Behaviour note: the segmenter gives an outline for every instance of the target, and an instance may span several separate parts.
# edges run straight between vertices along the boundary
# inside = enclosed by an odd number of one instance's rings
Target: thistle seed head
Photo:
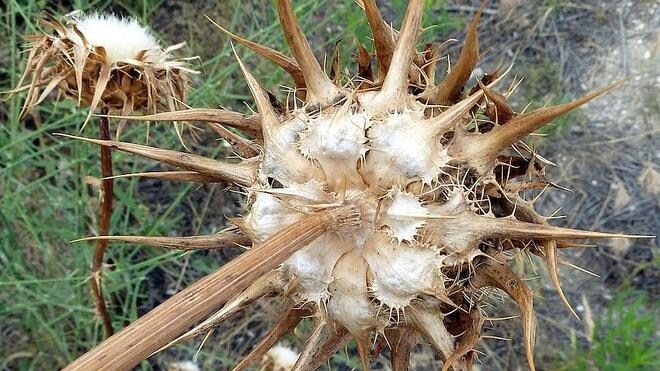
[[[90,108],[88,118],[98,108],[103,108],[112,113],[126,115],[136,111],[151,113],[164,110],[173,111],[186,99],[190,74],[197,73],[188,67],[187,59],[173,59],[172,52],[182,48],[185,44],[181,43],[166,48],[162,47],[149,29],[141,25],[133,18],[121,18],[114,15],[94,13],[87,14],[77,11],[70,13],[62,21],[47,13],[36,21],[44,29],[43,33],[27,36],[29,43],[29,54],[25,71],[17,86],[12,92],[27,90],[27,96],[21,114],[21,118],[40,103],[52,92],[71,98]]]
[[[218,110],[193,110],[163,114],[158,119],[189,117],[249,130],[243,140],[249,148],[258,148],[251,157],[237,163],[206,159],[189,154],[110,141],[94,142],[181,167],[189,175],[180,174],[176,180],[230,181],[242,186],[248,195],[245,216],[231,219],[253,246],[269,244],[305,221],[332,210],[351,211],[343,220],[317,219],[329,223],[321,236],[302,247],[207,320],[171,344],[205,333],[259,297],[276,294],[286,300],[288,308],[269,333],[236,368],[241,370],[260,358],[304,317],[314,317],[314,330],[292,368],[299,370],[315,369],[351,338],[355,338],[364,370],[369,368],[370,358],[383,350],[374,339],[387,339],[394,369],[406,369],[411,350],[420,340],[430,343],[444,359],[443,370],[470,370],[485,318],[482,306],[485,291],[497,289],[506,293],[520,307],[528,364],[534,370],[535,319],[531,289],[508,266],[518,254],[533,254],[545,261],[557,290],[567,305],[556,276],[556,250],[572,239],[628,237],[552,226],[536,211],[529,191],[556,187],[544,175],[545,160],[520,140],[556,117],[608,91],[614,84],[570,103],[526,113],[516,113],[506,100],[513,88],[498,92],[504,74],[497,71],[481,76],[476,84],[468,84],[479,54],[476,29],[481,10],[472,19],[461,55],[441,81],[435,82],[435,48],[417,49],[423,11],[423,0],[410,0],[400,33],[383,20],[373,0],[359,0],[373,33],[375,57],[360,45],[356,76],[342,76],[336,66],[329,77],[316,59],[295,18],[290,0],[277,0],[277,10],[293,58],[219,28],[229,36],[290,73],[296,86],[295,96],[283,113],[237,56],[258,110],[258,126],[249,127],[235,114]],[[160,240],[164,246],[177,246],[184,240]],[[236,140],[225,132],[217,131],[229,140]],[[200,247],[209,240],[199,238]]]

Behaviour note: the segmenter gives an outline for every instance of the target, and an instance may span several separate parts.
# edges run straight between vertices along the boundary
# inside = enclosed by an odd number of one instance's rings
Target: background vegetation
[[[550,215],[557,205],[565,205],[570,218],[557,224],[645,234],[658,233],[658,136],[652,122],[658,122],[657,76],[648,74],[657,58],[657,6],[645,1],[624,8],[617,2],[548,0],[527,2],[505,0],[488,5],[480,27],[484,71],[514,60],[516,74],[527,77],[516,98],[518,108],[566,100],[624,74],[644,77],[622,93],[605,96],[593,109],[586,108],[559,120],[532,143],[561,167],[554,175],[577,193],[548,195],[544,205]],[[78,133],[86,112],[67,101],[44,103],[23,122],[17,121],[22,95],[0,104],[0,370],[39,370],[60,368],[102,340],[102,329],[94,314],[89,288],[92,244],[68,244],[71,239],[95,234],[98,200],[95,178],[99,176],[98,148],[51,136],[56,132]],[[537,354],[541,369],[608,369],[612,370],[653,369],[660,367],[657,334],[658,264],[656,240],[630,244],[609,245],[570,255],[574,262],[602,274],[597,279],[572,270],[562,271],[567,293],[584,319],[581,323],[571,319],[543,278],[536,281],[540,327]],[[246,112],[251,99],[231,53],[228,40],[201,17],[206,14],[231,30],[280,50],[287,51],[270,1],[205,1],[192,4],[174,0],[49,2],[9,0],[0,10],[0,91],[15,87],[25,63],[22,35],[38,32],[34,19],[43,8],[62,15],[74,9],[99,9],[136,17],[152,27],[167,45],[184,40],[188,42],[188,53],[201,57],[189,104],[195,107],[225,107]],[[183,235],[214,232],[224,227],[224,217],[240,211],[241,195],[223,192],[224,185],[196,186],[130,178],[115,181],[116,206],[111,229],[114,234]],[[168,297],[236,255],[241,250],[188,254],[115,243],[108,252],[109,264],[104,282],[115,328],[122,328]],[[320,57],[331,53],[335,43],[341,39],[342,66],[350,66],[355,38],[369,46],[369,31],[360,9],[351,1],[294,1],[301,24]],[[266,304],[240,315],[209,340],[195,361],[204,369],[226,369],[251,347],[276,316],[277,304]],[[462,39],[464,28],[479,2],[427,0],[425,40],[439,44],[450,38]],[[509,337],[511,341],[487,339],[482,350],[483,369],[512,369],[525,366],[517,319],[489,324],[488,336]],[[287,76],[240,47],[239,52],[263,85],[280,94],[282,85],[292,85]],[[173,369],[174,362],[192,359],[198,344],[193,342],[158,355],[142,365],[142,369]],[[149,141],[156,146],[181,149],[168,123],[151,126]],[[150,162],[115,153],[116,174],[158,169]],[[199,142],[190,144],[196,153],[221,157],[228,153],[211,135],[203,135]],[[398,26],[407,2],[398,0],[382,6],[386,18]],[[333,369],[346,369],[357,366],[351,346],[333,359]],[[137,144],[147,141],[144,123],[132,123],[124,136]],[[422,347],[415,358],[415,369],[433,369],[433,354]],[[287,342],[299,349],[309,328],[304,325]],[[461,42],[444,47],[454,60]],[[503,315],[516,313],[512,306],[503,306]],[[92,124],[82,134],[97,136]],[[647,50],[635,49],[639,39]],[[622,42],[620,55],[614,53]]]

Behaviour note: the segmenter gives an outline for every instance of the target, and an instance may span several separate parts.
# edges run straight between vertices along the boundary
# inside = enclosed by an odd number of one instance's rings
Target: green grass
[[[586,348],[576,344],[568,353],[564,360],[560,361],[560,370],[571,371],[600,370],[605,371],[634,370],[655,370],[660,369],[660,344],[655,336],[658,326],[658,318],[651,313],[657,312],[657,303],[649,302],[644,293],[637,292],[621,291],[608,306],[606,314],[597,319],[592,342]]]

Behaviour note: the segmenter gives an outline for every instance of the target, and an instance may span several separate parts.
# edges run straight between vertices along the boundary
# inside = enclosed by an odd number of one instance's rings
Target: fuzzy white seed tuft
[[[107,63],[112,64],[117,62],[137,59],[140,53],[144,51],[159,51],[160,45],[149,29],[140,25],[136,19],[132,18],[120,18],[114,15],[92,13],[88,15],[83,15],[76,19],[78,28],[91,46],[104,48],[106,52]],[[149,58],[150,54],[154,58],[161,53],[146,53],[145,57]]]

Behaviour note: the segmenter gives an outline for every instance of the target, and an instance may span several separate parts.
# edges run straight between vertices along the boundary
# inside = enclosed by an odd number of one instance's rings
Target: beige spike
[[[234,49],[235,58],[236,58],[257,106],[261,119],[262,132],[265,140],[267,140],[271,137],[270,133],[280,122],[271,104],[268,96],[264,90],[261,87],[253,75],[248,71],[246,67],[238,56]]]
[[[489,100],[493,103],[495,107],[495,111],[493,117],[488,116],[492,121],[499,125],[503,125],[510,121],[513,116],[514,116],[514,112],[510,105],[507,102],[505,97],[501,94],[494,91],[487,87],[479,80],[478,83],[479,86]]]
[[[337,329],[335,324],[328,323],[326,319],[318,315],[314,320],[314,325],[312,333],[306,342],[302,351],[291,371],[304,371],[316,369],[321,363],[326,361],[334,352],[330,353],[330,349],[336,347],[345,337],[349,336],[347,330],[343,328]],[[309,366],[316,365],[315,369]]]
[[[228,36],[233,40],[248,48],[273,63],[277,65],[288,73],[293,78],[296,89],[305,89],[305,79],[301,70],[296,61],[278,51],[237,35],[224,28],[218,24],[209,17],[204,15],[213,25]]]
[[[564,294],[558,275],[557,268],[557,241],[551,240],[542,241],[543,250],[543,254],[540,254],[538,250],[534,251],[533,252],[544,260],[552,283],[558,294],[561,300],[573,315],[579,320],[579,317]],[[534,211],[531,205],[518,197],[516,204],[517,215],[521,215],[521,218],[532,223],[542,225],[548,225],[547,220]]]
[[[43,70],[45,65],[48,61],[55,51],[53,48],[49,48],[35,63],[35,67],[31,70],[32,74],[32,79],[24,105],[19,115],[19,120],[23,120],[27,114],[34,105],[34,101],[36,100],[37,96],[37,91],[36,87],[38,84],[38,80]],[[26,69],[25,76],[28,72]]]
[[[58,134],[56,135],[109,147],[175,166],[194,171],[209,176],[222,179],[233,182],[243,186],[250,186],[254,184],[256,180],[256,163],[247,161],[234,164],[227,163],[188,153],[129,143],[109,140],[100,140],[89,138],[73,136],[65,134]]]
[[[517,116],[503,126],[497,127],[482,138],[477,139],[482,147],[488,148],[489,153],[495,154],[504,149],[517,142],[525,136],[537,130],[558,117],[572,110],[613,89],[626,80],[620,80],[610,85],[597,90],[571,102],[566,103],[551,107],[543,107],[532,112]]]
[[[559,258],[557,258],[557,262],[562,265],[572,268],[594,277],[598,278],[602,277],[600,275],[590,271],[575,264],[565,259]]]
[[[202,334],[207,334],[212,331],[229,318],[240,311],[253,302],[265,296],[276,293],[281,290],[283,285],[279,274],[276,270],[272,270],[261,277],[237,296],[227,303],[218,311],[204,321],[161,348],[156,353],[173,346],[187,341]]]
[[[100,70],[99,74],[98,79],[94,87],[94,94],[90,104],[89,112],[84,123],[83,124],[81,130],[84,129],[98,105],[110,79],[112,71],[112,66],[105,63],[103,63]],[[95,51],[105,57],[105,50],[101,47],[96,47]]]
[[[435,78],[436,70],[438,59],[440,52],[440,48],[434,48],[432,44],[428,43],[425,47],[423,55],[423,62],[422,69],[424,73],[426,79],[425,86],[435,86]]]
[[[385,335],[390,345],[390,360],[392,368],[392,371],[408,371],[410,364],[410,354],[417,342],[417,335],[414,329],[407,327],[397,328],[389,330],[385,329]]]
[[[440,135],[449,130],[453,130],[457,124],[461,124],[461,120],[483,96],[483,91],[478,91],[472,95],[453,105],[438,115],[427,120],[425,126],[429,131],[431,135]]]
[[[461,313],[461,316],[468,317],[467,323],[467,327],[461,335],[459,336],[456,347],[450,356],[446,360],[443,365],[442,371],[448,371],[450,367],[458,361],[465,355],[477,346],[481,337],[481,332],[485,319],[481,313],[479,306],[473,306],[468,314]]]
[[[416,51],[416,46],[421,30],[421,25],[424,2],[423,0],[410,0],[406,11],[396,47],[380,93],[377,104],[386,104],[391,105],[392,101],[399,102],[407,95],[409,69]]]
[[[220,123],[253,133],[261,133],[261,119],[259,115],[248,115],[238,112],[230,111],[222,109],[196,108],[169,112],[164,112],[141,116],[130,116],[108,115],[104,117],[123,119],[137,121],[192,121],[213,122]]]
[[[50,80],[34,104],[31,104],[34,106],[39,105],[61,82],[67,78],[68,78],[67,74],[63,73],[62,74]]]
[[[297,362],[297,367],[301,370],[316,370],[350,340],[351,336],[347,329],[341,326],[336,326],[335,328],[331,329],[317,345],[313,353],[304,358],[300,357]]]
[[[489,0],[484,0],[480,8],[474,16],[467,31],[465,43],[457,61],[452,69],[438,86],[432,88],[428,93],[422,96],[428,97],[433,104],[446,105],[452,104],[459,100],[461,92],[465,84],[468,80],[478,60],[479,54],[479,50],[477,29],[482,12]]]
[[[419,333],[424,335],[431,344],[435,350],[441,354],[443,360],[447,360],[454,350],[454,338],[447,330],[443,321],[442,314],[439,310],[435,313],[413,306],[405,311]],[[452,366],[456,370],[464,370],[459,363]]]
[[[250,158],[258,156],[259,153],[257,151],[253,146],[254,143],[246,139],[226,128],[222,125],[218,123],[212,122],[206,123],[219,135],[224,139],[231,145],[233,146],[235,150],[238,155],[244,158]]]
[[[377,59],[378,69],[378,81],[384,81],[388,71],[395,50],[396,44],[392,29],[388,25],[383,18],[374,0],[361,0],[372,34]]]
[[[304,317],[309,314],[309,310],[292,307],[292,308],[287,309],[274,326],[244,358],[241,362],[234,367],[232,371],[240,371],[245,370],[256,361],[260,360],[282,337],[293,330]]]
[[[366,336],[359,337],[354,337],[356,343],[359,356],[363,371],[370,371],[371,361],[371,356],[370,352],[371,344],[370,339]]]
[[[276,130],[280,123],[279,119],[270,103],[269,97],[243,63],[234,50],[235,56],[243,73],[249,88],[253,96],[261,118],[262,131],[265,145],[271,156],[280,159],[286,158],[288,167],[290,174],[286,174],[298,180],[300,180],[305,177],[313,178],[319,176],[319,169],[309,161],[303,157],[298,148],[288,143],[281,142],[281,136],[276,134]],[[277,179],[283,183],[286,179]]]
[[[571,305],[564,293],[558,276],[557,265],[557,248],[556,241],[544,241],[543,246],[544,252],[544,256],[543,258],[546,264],[547,270],[550,277],[552,283],[560,298],[560,299],[573,315],[576,319],[580,320],[580,318]]]
[[[84,45],[78,45],[77,44],[73,46],[74,64],[74,68],[76,80],[76,87],[78,94],[78,105],[80,105],[82,100],[83,84],[83,74],[85,63],[88,57],[90,52],[89,48],[85,46],[87,43],[85,42]],[[79,34],[83,40],[84,38],[80,32]]]
[[[288,45],[304,76],[307,89],[307,95],[306,99],[307,103],[313,106],[319,105],[324,106],[331,105],[340,95],[340,90],[327,76],[316,59],[304,35],[297,22],[290,0],[277,0],[277,8],[281,24]]]
[[[495,287],[501,289],[516,302],[521,312],[523,331],[527,361],[531,371],[535,371],[534,358],[533,359],[536,328],[536,319],[533,307],[533,301],[532,292],[527,286],[524,281],[517,276],[506,266],[497,262],[498,256],[493,259],[488,259],[481,265],[476,267],[474,275],[472,276],[471,283],[475,288],[490,287]]]
[[[559,240],[574,239],[599,238],[653,238],[653,236],[617,234],[609,233],[587,231],[546,225],[542,225],[504,218],[496,218],[481,216],[476,216],[472,221],[474,226],[480,230],[482,235],[492,237],[531,240],[555,239]]]
[[[83,238],[71,241],[72,243],[84,241],[97,240],[103,240],[118,241],[141,244],[151,246],[182,250],[220,249],[225,248],[251,244],[250,240],[235,227],[230,227],[214,234],[184,237],[146,236],[95,236]]]
[[[217,182],[222,180],[222,179],[204,175],[194,171],[164,171],[160,172],[145,172],[124,174],[103,178],[104,179],[113,179],[135,177],[141,177],[173,181],[175,181],[205,183]]]
[[[7,99],[12,98],[15,93],[25,90],[30,88],[30,85],[23,86],[23,84],[28,75],[33,71],[33,65],[38,62],[35,62],[36,52],[43,48],[45,44],[45,38],[40,38],[36,41],[39,45],[35,45],[31,47],[26,61],[26,65],[25,69],[18,82],[15,88],[10,90],[0,92],[3,94],[8,94]]]

